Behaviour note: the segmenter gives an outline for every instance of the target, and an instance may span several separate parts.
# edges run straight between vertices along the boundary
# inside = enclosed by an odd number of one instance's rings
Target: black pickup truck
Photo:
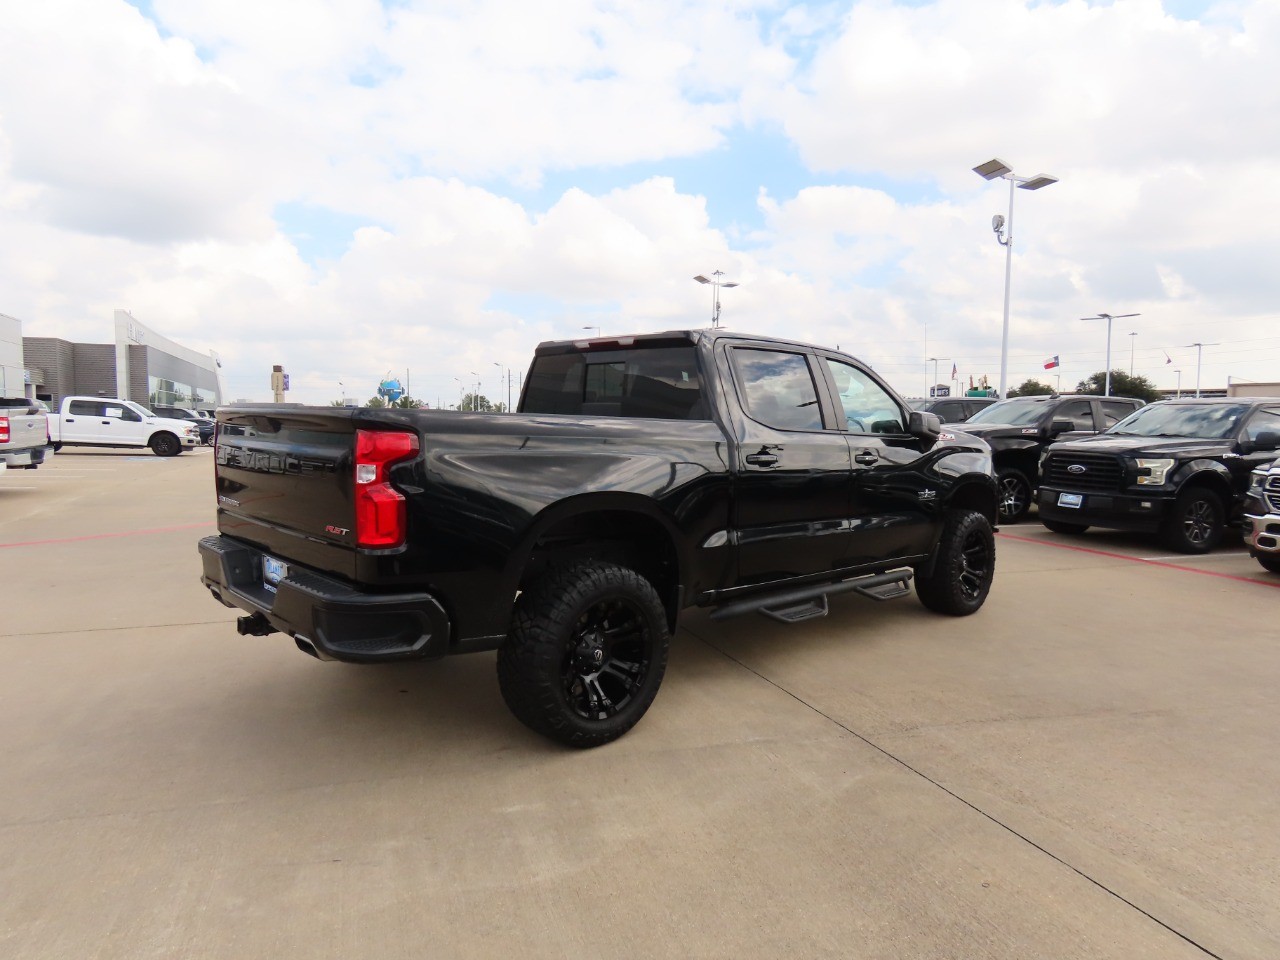
[[[1241,526],[1252,469],[1275,459],[1280,445],[1280,398],[1207,398],[1163,401],[1146,406],[1102,435],[1062,441],[1048,448],[1042,464],[1039,509],[1041,523],[1054,532],[1079,535],[1092,526],[1160,534],[1166,546],[1182,553],[1205,553],[1219,543],[1227,526]]]
[[[1007,524],[1017,523],[1026,515],[1034,501],[1041,455],[1046,448],[1064,435],[1082,436],[1106,430],[1143,405],[1141,400],[1108,396],[1072,395],[1053,394],[1012,398],[996,402],[980,410],[965,421],[961,430],[986,441],[991,448],[1000,491],[999,522]]]
[[[578,747],[602,744],[624,734],[648,710],[665,670],[670,633],[685,606],[711,607],[715,618],[757,611],[790,622],[826,614],[828,595],[851,590],[879,600],[907,594],[912,579],[925,607],[955,616],[980,609],[992,583],[997,492],[988,448],[908,406],[864,364],[842,353],[798,343],[706,330],[546,343],[537,348],[516,415],[282,405],[220,407],[215,451],[218,534],[199,541],[204,583],[221,602],[248,612],[237,622],[241,634],[287,633],[303,651],[323,659],[363,662],[416,659],[496,649],[499,686],[515,717],[546,736]]]

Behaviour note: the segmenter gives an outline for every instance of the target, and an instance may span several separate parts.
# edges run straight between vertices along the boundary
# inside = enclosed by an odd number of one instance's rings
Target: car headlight
[[[1257,497],[1261,497],[1262,491],[1267,474],[1267,470],[1256,470],[1251,472],[1249,485],[1247,495]]]
[[[1148,471],[1147,475],[1139,475],[1136,482],[1140,485],[1161,485],[1165,483],[1168,472],[1174,467],[1176,461],[1171,458],[1160,458],[1158,459],[1137,459],[1136,464],[1139,469]]]

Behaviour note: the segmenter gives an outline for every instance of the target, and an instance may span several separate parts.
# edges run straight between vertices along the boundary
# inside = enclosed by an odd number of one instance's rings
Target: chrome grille
[[[1042,483],[1074,490],[1106,491],[1119,490],[1122,486],[1124,471],[1121,461],[1113,455],[1086,453],[1058,453],[1050,452],[1046,458],[1043,470]],[[1071,467],[1084,468],[1073,471]]]
[[[1272,513],[1280,513],[1280,475],[1271,475],[1264,482],[1264,499],[1267,505],[1268,511]]]

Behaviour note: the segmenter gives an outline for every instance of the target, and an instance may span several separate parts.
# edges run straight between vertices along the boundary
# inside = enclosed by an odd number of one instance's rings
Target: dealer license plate
[[[1081,508],[1083,501],[1083,494],[1059,493],[1058,506],[1070,508]]]
[[[265,555],[262,557],[263,573],[263,582],[265,587],[270,590],[275,591],[279,583],[288,573],[288,566],[283,562]]]

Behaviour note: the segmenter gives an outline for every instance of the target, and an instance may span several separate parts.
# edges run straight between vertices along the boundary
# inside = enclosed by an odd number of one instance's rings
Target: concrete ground
[[[214,529],[211,454],[203,448],[171,461],[119,452],[63,452],[38,471],[9,471],[0,482],[0,956],[19,958],[469,958],[473,957],[1240,958],[1280,957],[1280,652],[1275,641],[1280,586],[1235,545],[1204,558],[1169,557],[1148,538],[1106,533],[1060,538],[1030,522],[1001,533],[996,588],[980,614],[960,621],[930,614],[911,598],[884,604],[843,596],[827,619],[788,628],[756,616],[715,623],[694,612],[677,634],[664,687],[648,716],[621,742],[580,754],[534,737],[509,716],[498,693],[491,653],[420,665],[359,667],[313,661],[283,637],[245,638],[198,583],[197,539]]]

